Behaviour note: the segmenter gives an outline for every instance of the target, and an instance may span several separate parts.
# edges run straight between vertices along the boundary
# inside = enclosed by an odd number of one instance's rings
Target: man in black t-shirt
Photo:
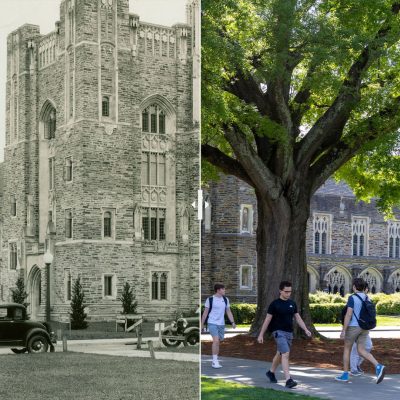
[[[286,387],[291,388],[295,387],[298,383],[291,378],[289,370],[289,355],[293,337],[293,316],[299,326],[303,329],[307,336],[311,337],[311,332],[308,330],[298,312],[296,303],[290,299],[292,288],[292,284],[287,281],[282,281],[279,286],[280,297],[272,302],[269,306],[266,317],[258,337],[258,342],[263,343],[264,332],[268,329],[272,333],[277,345],[277,352],[273,359],[271,368],[266,374],[272,383],[278,383],[274,373],[281,362],[282,368],[285,375],[286,383]]]

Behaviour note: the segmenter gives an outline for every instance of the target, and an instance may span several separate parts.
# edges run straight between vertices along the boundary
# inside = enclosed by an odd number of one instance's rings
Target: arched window
[[[142,131],[145,132],[164,134],[166,133],[166,118],[165,113],[158,105],[154,104],[142,111]]]
[[[168,300],[168,273],[166,272],[154,272],[153,274],[152,272],[151,293],[151,299],[154,300]]]
[[[68,239],[72,239],[72,237],[73,231],[72,233],[73,223],[72,213],[70,210],[66,210],[65,215],[65,237]]]
[[[112,217],[111,212],[108,211],[104,213],[104,237],[111,237],[112,235],[112,230],[111,225]]]
[[[108,96],[103,96],[102,99],[102,116],[104,116],[108,117],[110,114],[110,100]]]
[[[327,276],[328,290],[329,293],[337,294],[338,293],[342,296],[344,296],[345,292],[345,284],[346,282],[345,277],[342,272],[339,271],[335,269],[332,273],[331,271]]]
[[[72,159],[71,157],[67,157],[65,160],[65,181],[69,182],[72,181],[73,175],[72,163]]]
[[[54,139],[55,137],[56,130],[57,126],[57,114],[56,110],[53,106],[48,100],[43,107],[41,114],[41,123],[43,124],[44,136],[42,136],[46,139]]]
[[[9,247],[10,251],[9,253],[10,255],[9,261],[10,269],[14,269],[13,270],[17,269],[17,244],[15,243],[10,243]]]

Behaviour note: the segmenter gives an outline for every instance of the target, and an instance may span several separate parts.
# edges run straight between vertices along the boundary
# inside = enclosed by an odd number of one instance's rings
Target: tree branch
[[[351,112],[360,99],[360,90],[361,78],[364,72],[367,71],[372,62],[378,58],[385,44],[391,43],[394,39],[388,39],[391,28],[390,24],[386,21],[370,43],[366,45],[357,59],[350,68],[339,92],[333,103],[329,108],[314,125],[301,142],[296,157],[296,164],[301,169],[305,168],[315,156],[315,153],[324,149],[329,149],[342,134],[344,127],[347,122]],[[397,16],[399,8],[397,1],[392,7],[392,13]]]
[[[263,195],[272,199],[276,199],[281,195],[283,188],[280,181],[268,168],[262,161],[244,135],[233,126],[231,127],[226,127],[225,132],[225,137],[231,146],[239,162],[243,167],[253,183],[253,187],[257,188]]]
[[[213,165],[217,167],[226,174],[235,176],[241,180],[247,183],[254,188],[254,184],[248,175],[239,162],[232,158],[227,155],[217,148],[214,147],[207,144],[201,144],[201,154],[202,158],[208,161]]]

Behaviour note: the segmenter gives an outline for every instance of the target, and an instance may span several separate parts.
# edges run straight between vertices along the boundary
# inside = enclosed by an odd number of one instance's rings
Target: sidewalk
[[[226,357],[221,357],[220,361],[223,366],[220,370],[211,368],[211,356],[202,356],[201,374],[208,377],[214,378],[218,378],[238,383],[254,386],[310,395],[326,399],[339,400],[347,399],[378,400],[393,400],[399,398],[400,388],[400,375],[387,375],[381,384],[376,385],[374,378],[370,375],[358,377],[351,377],[350,382],[346,383],[336,382],[333,378],[342,371],[336,370],[297,366],[291,365],[290,369],[293,379],[298,381],[298,386],[293,389],[286,389],[284,386],[284,376],[280,369],[277,374],[278,384],[271,384],[264,374],[272,363],[268,362],[257,361]]]

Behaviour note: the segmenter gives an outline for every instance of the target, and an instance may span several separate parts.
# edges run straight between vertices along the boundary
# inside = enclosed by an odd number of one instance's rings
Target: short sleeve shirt
[[[287,332],[293,332],[293,319],[294,315],[298,312],[296,303],[290,299],[284,300],[278,298],[270,304],[267,312],[272,315],[272,319],[269,325],[269,331],[274,332],[272,331],[281,330]]]
[[[225,325],[225,314],[226,308],[230,307],[229,299],[225,298],[227,299],[227,303],[226,305],[224,299],[221,295],[221,297],[217,296],[213,296],[212,308],[211,311],[208,316],[208,323],[211,324],[221,325]],[[208,297],[205,303],[205,308],[210,308],[209,299]]]
[[[349,326],[354,326],[358,327],[359,325],[357,319],[359,317],[362,306],[362,302],[356,295],[352,295],[348,297],[347,306],[353,309],[353,312],[352,317],[350,321]],[[359,296],[364,300],[366,299],[367,295],[364,293],[357,293],[358,297]]]

